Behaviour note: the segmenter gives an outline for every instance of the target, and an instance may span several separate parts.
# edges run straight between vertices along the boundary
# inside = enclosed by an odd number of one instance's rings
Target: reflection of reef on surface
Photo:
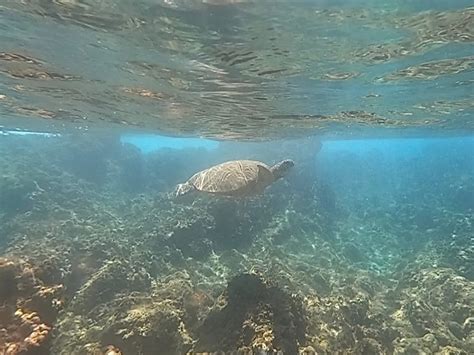
[[[403,69],[384,78],[384,80],[391,81],[409,78],[416,79],[432,80],[444,75],[450,75],[472,70],[474,67],[474,57],[465,57],[467,58],[449,59],[424,63]]]
[[[318,152],[321,147],[314,140],[305,145],[292,143],[269,145],[262,154],[252,145],[242,146],[238,153],[270,162],[295,155],[299,169],[269,188],[262,197],[240,201],[199,196],[192,200],[176,200],[168,194],[176,184],[207,165],[238,154],[231,143],[223,144],[222,156],[203,150],[190,149],[184,154],[163,150],[144,156],[131,146],[120,144],[116,136],[91,141],[83,138],[38,140],[6,136],[0,147],[0,195],[5,203],[0,206],[0,227],[2,258],[0,262],[0,352],[6,349],[32,355],[35,350],[57,354],[154,354],[159,347],[164,355],[200,351],[260,350],[325,354],[344,353],[473,353],[473,302],[474,263],[472,207],[468,192],[474,191],[472,173],[464,170],[470,160],[459,148],[427,148],[423,159],[396,164],[374,150],[366,159],[351,153],[336,153],[330,158]],[[394,180],[403,175],[404,183]]]
[[[435,10],[428,4],[390,2],[381,7],[376,3],[362,7],[352,3],[306,2],[294,4],[286,0],[270,7],[264,2],[213,7],[208,1],[161,1],[132,6],[124,2],[105,2],[93,7],[78,1],[58,2],[30,0],[28,7],[11,0],[3,6],[2,16],[13,24],[25,22],[23,27],[31,27],[31,36],[24,37],[20,45],[16,36],[4,35],[5,47],[0,54],[0,74],[4,82],[0,100],[5,115],[31,129],[30,123],[39,118],[50,127],[63,128],[66,124],[81,131],[90,127],[133,126],[171,134],[194,135],[226,139],[259,139],[263,137],[304,136],[310,128],[314,132],[334,128],[335,123],[345,133],[358,134],[360,126],[353,129],[354,118],[340,115],[340,111],[373,112],[378,117],[387,116],[387,105],[394,105],[389,111],[402,112],[406,101],[382,100],[358,101],[359,92],[345,89],[361,85],[362,90],[375,81],[377,94],[384,93],[393,80],[404,79],[408,95],[415,93],[420,103],[444,96],[439,87],[424,91],[419,79],[457,79],[459,72],[467,73],[472,67],[472,59],[466,56],[474,39],[473,24],[474,8],[450,2]],[[62,50],[61,41],[53,41],[41,46],[49,26],[63,26],[66,41],[71,36],[91,49],[86,55],[75,47],[62,56],[52,56]],[[448,94],[455,99],[464,99],[469,95],[454,87]],[[414,114],[412,118],[429,126],[436,126],[437,122]],[[361,117],[363,125],[378,128],[382,122]],[[463,130],[465,122],[454,115],[450,125]],[[338,86],[350,95],[334,95],[330,90]],[[387,117],[387,125],[412,122]],[[115,54],[132,49],[133,57],[122,57]],[[291,120],[277,119],[281,114],[295,118]],[[160,51],[160,61],[154,57],[154,50]],[[319,114],[322,119],[304,119]],[[306,102],[315,102],[313,110]]]
[[[383,43],[371,45],[367,48],[356,51],[355,56],[370,63],[379,63],[397,59],[422,53],[434,48],[453,43],[469,43],[474,41],[474,33],[472,24],[472,20],[474,16],[474,8],[472,7],[454,11],[426,11],[413,16],[394,16],[386,20],[398,28],[408,31],[409,36],[400,42],[391,43],[387,44]]]

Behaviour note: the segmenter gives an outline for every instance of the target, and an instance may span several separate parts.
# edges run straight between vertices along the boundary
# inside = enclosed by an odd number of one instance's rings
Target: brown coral
[[[104,354],[107,355],[122,355],[122,353],[119,348],[116,347],[112,345],[108,345],[106,349]]]
[[[28,311],[21,309],[17,309],[14,313],[14,317],[9,317],[8,324],[2,324],[2,338],[0,342],[0,350],[7,354],[13,355],[20,354],[28,354],[33,351],[40,354],[45,354],[48,352],[46,347],[42,346],[47,342],[51,327],[43,323],[37,312]]]
[[[51,324],[57,313],[62,285],[44,285],[42,280],[36,277],[35,268],[26,261],[18,260],[0,259],[0,282],[2,286],[0,294],[0,353],[12,355],[17,354],[48,354],[48,339],[52,328]]]

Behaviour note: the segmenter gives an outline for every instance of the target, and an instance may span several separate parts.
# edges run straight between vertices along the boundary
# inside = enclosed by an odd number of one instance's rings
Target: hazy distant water
[[[125,134],[121,138],[121,142],[135,145],[144,153],[151,152],[165,148],[175,149],[194,148],[216,149],[219,144],[217,141],[197,138],[177,138],[154,135]]]

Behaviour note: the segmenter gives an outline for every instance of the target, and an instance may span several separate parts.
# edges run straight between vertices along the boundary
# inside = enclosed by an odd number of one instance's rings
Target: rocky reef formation
[[[35,266],[24,260],[1,258],[0,263],[0,353],[9,355],[20,354],[49,354],[49,347],[51,340],[51,329],[56,320],[57,314],[64,304],[62,284],[54,284],[48,281],[46,261],[41,267]]]
[[[269,284],[256,275],[252,274],[242,274],[233,278],[229,283],[222,297],[197,331],[197,342],[193,350],[199,352],[209,351],[213,352],[218,351],[230,352],[237,350],[243,352],[256,353],[263,352],[270,353],[278,351],[288,354],[296,354],[300,345],[304,344],[305,340],[306,322],[301,300],[283,290],[277,286]]]
[[[471,352],[474,348],[472,322],[474,314],[474,284],[465,278],[457,275],[452,268],[431,268],[429,269],[415,269],[404,273],[400,278],[400,286],[393,291],[400,294],[398,302],[399,308],[392,313],[393,327],[397,329],[400,335],[394,345],[398,353],[409,353],[420,349],[427,353],[461,353],[465,351]]]
[[[368,162],[356,156],[338,155],[339,166],[318,156],[318,169],[312,169],[310,156],[301,161],[302,167],[286,180],[278,181],[260,198],[241,200],[200,197],[189,200],[176,200],[167,192],[206,162],[218,160],[215,154],[190,150],[191,161],[175,152],[159,152],[144,157],[133,148],[108,140],[90,145],[85,141],[20,141],[11,136],[0,147],[0,251],[0,354],[156,354],[224,351],[321,354],[347,353],[356,354],[466,354],[473,353],[473,224],[471,207],[452,192],[472,189],[472,178],[458,178],[466,161],[458,154],[456,168],[438,167],[442,156],[434,149],[420,171],[403,165],[405,186],[397,184],[376,168],[389,173],[393,162],[371,157]],[[69,161],[81,155],[83,143],[88,146],[80,169]],[[106,167],[91,173],[83,172],[96,164]],[[247,154],[269,161],[270,157],[257,156],[251,146]],[[432,193],[429,186],[436,186],[437,194]],[[230,147],[225,156],[234,157]],[[438,177],[431,175],[436,166]]]

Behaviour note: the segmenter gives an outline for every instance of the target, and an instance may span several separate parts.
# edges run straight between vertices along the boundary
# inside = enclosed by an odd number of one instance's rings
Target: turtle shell
[[[237,160],[219,164],[197,173],[188,180],[188,183],[192,184],[197,190],[205,192],[226,195],[242,196],[256,194],[261,192],[270,184],[274,181],[274,177],[269,167],[262,162],[250,160]]]

